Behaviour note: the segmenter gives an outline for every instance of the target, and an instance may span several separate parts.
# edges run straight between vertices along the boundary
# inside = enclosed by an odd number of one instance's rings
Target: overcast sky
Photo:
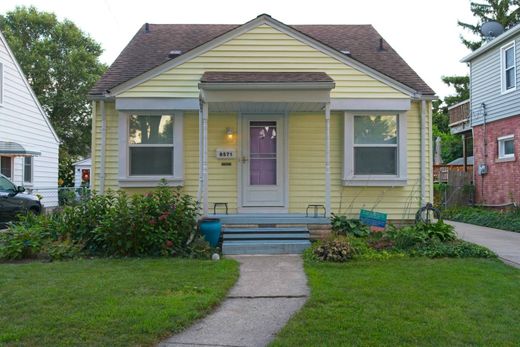
[[[148,0],[142,1],[116,0],[0,0],[0,14],[12,10],[18,5],[33,5],[39,9],[56,13],[60,19],[67,18],[73,21],[84,31],[100,42],[105,51],[100,59],[110,65],[124,47],[143,23],[220,23],[241,24],[263,13],[267,13],[276,19],[288,24],[372,24],[379,32],[423,79],[442,97],[453,92],[442,83],[441,76],[468,73],[467,66],[458,61],[469,52],[460,42],[459,37],[461,30],[457,25],[457,20],[476,22],[469,9],[469,0],[314,0],[184,0]]]

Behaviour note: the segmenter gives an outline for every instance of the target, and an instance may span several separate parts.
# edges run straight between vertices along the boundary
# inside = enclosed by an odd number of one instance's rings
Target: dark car
[[[6,177],[0,174],[0,227],[5,226],[6,223],[15,219],[17,214],[30,212],[38,214],[42,212],[42,205],[38,198],[29,194],[24,194],[25,188],[21,186],[17,186]]]

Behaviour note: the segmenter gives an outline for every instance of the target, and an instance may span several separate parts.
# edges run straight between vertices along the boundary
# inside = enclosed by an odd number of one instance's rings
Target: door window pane
[[[354,174],[359,175],[397,175],[397,147],[356,147],[354,150]]]
[[[173,144],[173,116],[169,115],[156,116],[136,115],[129,116],[129,144]]]
[[[277,185],[277,133],[276,122],[268,122],[256,121],[250,123],[250,185]]]
[[[380,115],[376,116],[354,116],[354,144],[397,144],[397,115]]]
[[[5,157],[0,157],[0,173],[9,178],[12,178],[12,159],[11,157],[7,157],[3,156]]]
[[[169,176],[173,175],[173,147],[130,147],[130,175],[162,175]]]

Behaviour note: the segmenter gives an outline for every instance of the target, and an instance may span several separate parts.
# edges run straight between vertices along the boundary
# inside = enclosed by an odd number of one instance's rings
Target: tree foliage
[[[504,26],[506,30],[520,22],[520,0],[487,0],[483,2],[471,2],[470,5],[471,11],[477,19],[477,23],[474,24],[458,21],[458,25],[467,30],[480,38],[477,40],[466,39],[463,35],[460,36],[462,43],[473,51],[481,47],[485,39],[481,32],[482,24],[489,21],[497,21]]]
[[[59,21],[54,13],[42,12],[33,7],[17,7],[16,9],[0,16],[0,27],[10,46],[40,102],[47,113],[62,143],[60,153],[73,157],[89,155],[91,136],[91,106],[87,99],[88,92],[107,67],[98,60],[103,50],[98,43],[78,28],[75,24],[68,20]]]

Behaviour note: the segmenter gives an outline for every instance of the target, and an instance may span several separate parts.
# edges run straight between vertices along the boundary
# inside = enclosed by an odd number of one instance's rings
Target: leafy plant
[[[331,238],[325,240],[319,241],[313,245],[312,250],[313,259],[321,261],[342,262],[348,261],[353,258],[354,254],[354,250],[350,244],[349,239],[343,236],[339,236]]]
[[[37,227],[29,228],[23,227],[25,226],[12,225],[8,230],[0,233],[0,259],[15,260],[19,259],[32,258],[36,257],[42,245],[42,237],[41,230]]]
[[[496,254],[484,247],[461,240],[455,240],[447,242],[442,242],[438,240],[432,240],[426,243],[418,245],[411,249],[409,253],[413,256],[423,256],[431,258],[451,257],[458,258],[476,257],[479,258],[496,258]]]
[[[339,235],[347,236],[348,235],[352,235],[358,237],[362,237],[367,236],[370,232],[368,226],[362,224],[360,220],[356,219],[350,219],[343,215],[339,216],[332,213],[331,216],[331,224],[333,232]]]
[[[516,232],[520,232],[520,208],[516,207],[511,209],[499,210],[488,209],[477,207],[460,207],[458,208],[448,209],[443,211],[443,215],[445,219],[478,225],[512,231]]]

